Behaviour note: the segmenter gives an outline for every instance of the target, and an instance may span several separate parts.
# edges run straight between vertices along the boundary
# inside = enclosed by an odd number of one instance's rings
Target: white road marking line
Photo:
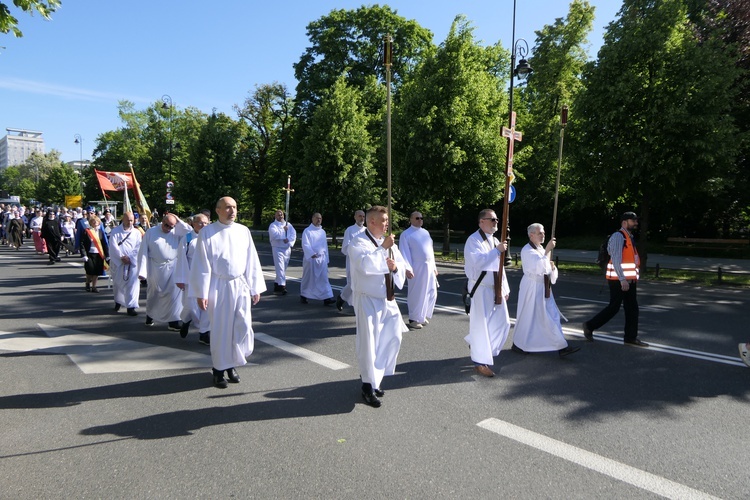
[[[558,299],[562,300],[562,299],[574,301],[593,303],[600,304],[607,304],[610,302],[607,300],[603,301],[599,300],[595,300],[576,297],[564,296],[554,296]],[[663,306],[657,306],[639,305],[639,309],[645,311],[662,312],[666,311],[670,311],[673,309]]]
[[[289,353],[308,360],[332,370],[342,370],[350,367],[349,365],[328,357],[298,346],[260,332],[255,332],[255,339],[285,351]]]
[[[40,350],[67,355],[70,360],[85,374],[95,374],[124,372],[206,368],[211,366],[211,360],[209,355],[103,335],[95,334],[43,324],[37,324],[49,337],[42,337],[4,332],[0,332],[0,349],[23,352]]]
[[[650,348],[636,348],[646,350],[708,361],[735,366],[744,367],[743,361],[735,357],[728,356],[701,351],[692,350],[655,343],[649,341]],[[465,309],[461,306],[448,306],[436,304],[435,311],[466,316]],[[599,333],[594,334],[596,340],[621,345],[623,342],[622,337],[616,337]],[[563,331],[566,335],[580,338],[584,338],[581,331],[563,327]],[[573,300],[577,300],[589,302],[599,302],[586,299],[578,299],[571,297],[558,297]],[[406,298],[398,297],[395,300],[401,304],[407,304]],[[444,294],[460,296],[461,294],[439,291],[439,294]],[[343,289],[343,287],[332,285],[332,289],[337,290]],[[301,281],[297,278],[287,278],[288,281]],[[515,325],[515,318],[509,318],[512,326]],[[276,276],[272,273],[264,273],[268,276]],[[647,307],[641,306],[641,310],[647,309]],[[601,302],[605,304],[608,302]]]
[[[661,496],[672,499],[713,499],[718,498],[704,492],[622,463],[562,442],[495,418],[490,418],[476,424],[477,426],[531,447],[632,485]]]

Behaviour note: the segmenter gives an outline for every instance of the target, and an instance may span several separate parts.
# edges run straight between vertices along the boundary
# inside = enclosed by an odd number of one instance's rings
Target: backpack
[[[603,270],[606,270],[608,264],[611,258],[608,251],[608,244],[610,239],[612,235],[610,233],[606,238],[600,246],[598,252],[596,260],[597,265]],[[623,248],[627,247],[627,238],[623,243]]]
[[[602,243],[599,248],[596,260],[597,265],[603,270],[605,270],[610,260],[610,256],[608,252],[608,245],[611,235],[608,235]]]

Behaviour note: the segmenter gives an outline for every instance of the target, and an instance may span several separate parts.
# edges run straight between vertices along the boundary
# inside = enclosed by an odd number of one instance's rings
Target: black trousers
[[[628,291],[624,292],[619,281],[607,280],[609,286],[610,296],[610,300],[608,305],[590,320],[586,321],[586,324],[591,331],[597,330],[613,318],[619,311],[623,304],[625,316],[624,335],[624,340],[633,340],[637,338],[638,332],[639,309],[637,299],[637,281],[631,281]]]

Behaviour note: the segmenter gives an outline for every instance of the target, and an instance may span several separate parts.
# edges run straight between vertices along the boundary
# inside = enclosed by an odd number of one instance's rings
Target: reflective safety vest
[[[639,280],[639,261],[637,249],[635,247],[629,234],[626,230],[620,229],[625,239],[625,245],[622,251],[622,260],[621,265],[624,276],[627,281]],[[607,266],[606,275],[607,280],[619,281],[620,278],[618,277],[611,259],[610,260]]]

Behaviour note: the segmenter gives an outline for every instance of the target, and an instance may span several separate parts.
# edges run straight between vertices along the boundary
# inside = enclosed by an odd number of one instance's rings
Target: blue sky
[[[0,34],[0,90],[0,136],[6,135],[5,128],[22,128],[43,132],[47,150],[61,150],[63,161],[79,160],[82,151],[74,141],[75,133],[83,137],[82,159],[90,159],[97,135],[122,126],[117,114],[118,99],[130,99],[140,110],[168,94],[177,108],[195,107],[209,114],[213,108],[236,118],[231,105],[241,104],[256,85],[277,81],[286,84],[293,94],[296,83],[292,68],[309,44],[305,31],[306,25],[335,9],[353,9],[373,3],[344,0],[227,0],[220,2],[189,0],[131,0],[126,1],[66,0],[50,21],[18,12],[23,38]],[[474,25],[476,38],[488,45],[500,40],[505,48],[511,45],[513,0],[399,0],[386,3],[403,17],[413,19],[433,32],[435,44],[443,41],[456,14],[465,14]],[[525,38],[533,47],[536,30],[567,14],[568,0],[517,0],[516,38]],[[603,31],[615,17],[622,0],[589,0],[596,8],[595,28],[590,37],[589,57],[593,58],[602,42]]]

